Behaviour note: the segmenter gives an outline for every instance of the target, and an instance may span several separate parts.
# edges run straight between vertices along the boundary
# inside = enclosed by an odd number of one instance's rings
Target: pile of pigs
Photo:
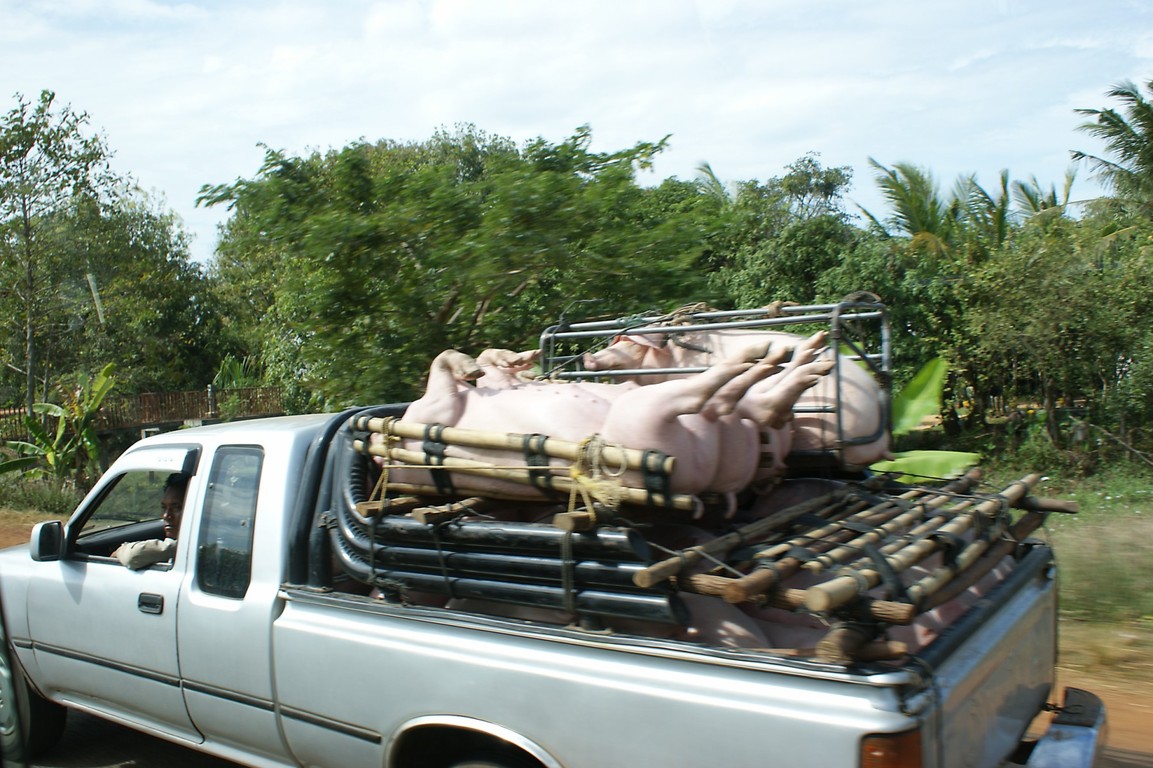
[[[837,304],[720,312],[701,307],[612,321],[561,324],[545,331],[539,351],[486,350],[475,358],[450,349],[433,360],[424,397],[409,405],[402,418],[358,417],[352,425],[357,452],[333,540],[339,563],[380,599],[616,633],[759,651],[836,663],[896,661],[923,648],[1011,571],[1024,541],[1058,503],[1030,496],[1039,478],[1031,475],[996,493],[979,493],[977,471],[942,485],[906,486],[867,469],[889,455],[889,335],[885,309],[874,297],[858,296]]]

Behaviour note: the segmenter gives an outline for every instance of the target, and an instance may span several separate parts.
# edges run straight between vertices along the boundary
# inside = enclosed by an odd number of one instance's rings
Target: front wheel
[[[25,696],[21,701],[23,718],[22,728],[25,747],[28,755],[34,758],[47,752],[59,742],[63,735],[67,721],[68,709],[42,696],[28,685],[27,681],[22,678],[19,682]]]
[[[32,758],[44,753],[57,744],[63,734],[67,715],[67,709],[43,697],[29,685],[7,641],[7,636],[0,614],[0,755],[3,765],[24,766]]]

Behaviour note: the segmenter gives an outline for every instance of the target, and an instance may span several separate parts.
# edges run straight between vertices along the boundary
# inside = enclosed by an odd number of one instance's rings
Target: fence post
[[[208,405],[208,418],[215,418],[217,414],[217,410],[215,396],[214,386],[210,383],[207,387]]]

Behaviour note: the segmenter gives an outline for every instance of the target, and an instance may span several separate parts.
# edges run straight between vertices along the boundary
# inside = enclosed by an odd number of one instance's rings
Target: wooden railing
[[[101,431],[171,427],[202,422],[276,415],[284,413],[280,389],[273,387],[258,387],[227,390],[216,390],[210,386],[204,390],[180,392],[148,393],[130,396],[111,396],[106,399],[96,420],[96,428]],[[25,412],[21,407],[0,410],[0,440],[23,440],[28,438],[24,420]]]

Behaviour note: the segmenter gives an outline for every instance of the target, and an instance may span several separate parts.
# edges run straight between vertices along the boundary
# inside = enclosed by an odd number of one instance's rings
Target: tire
[[[62,736],[66,724],[67,710],[62,706],[50,701],[31,688],[7,640],[7,633],[0,613],[0,756],[3,764],[26,765],[30,759],[42,754],[57,744]]]
[[[57,745],[62,738],[67,722],[68,709],[42,696],[22,678],[22,687],[26,698],[23,702],[22,713],[24,717],[22,728],[26,751],[29,757],[34,758],[44,754]]]
[[[22,766],[28,764],[28,757],[23,724],[26,720],[23,711],[22,701],[26,698],[21,691],[27,687],[22,674],[12,663],[13,658],[7,642],[7,634],[3,627],[3,618],[0,614],[0,764]]]
[[[538,761],[522,753],[514,751],[494,753],[486,751],[482,753],[478,753],[453,763],[447,768],[542,768]]]

